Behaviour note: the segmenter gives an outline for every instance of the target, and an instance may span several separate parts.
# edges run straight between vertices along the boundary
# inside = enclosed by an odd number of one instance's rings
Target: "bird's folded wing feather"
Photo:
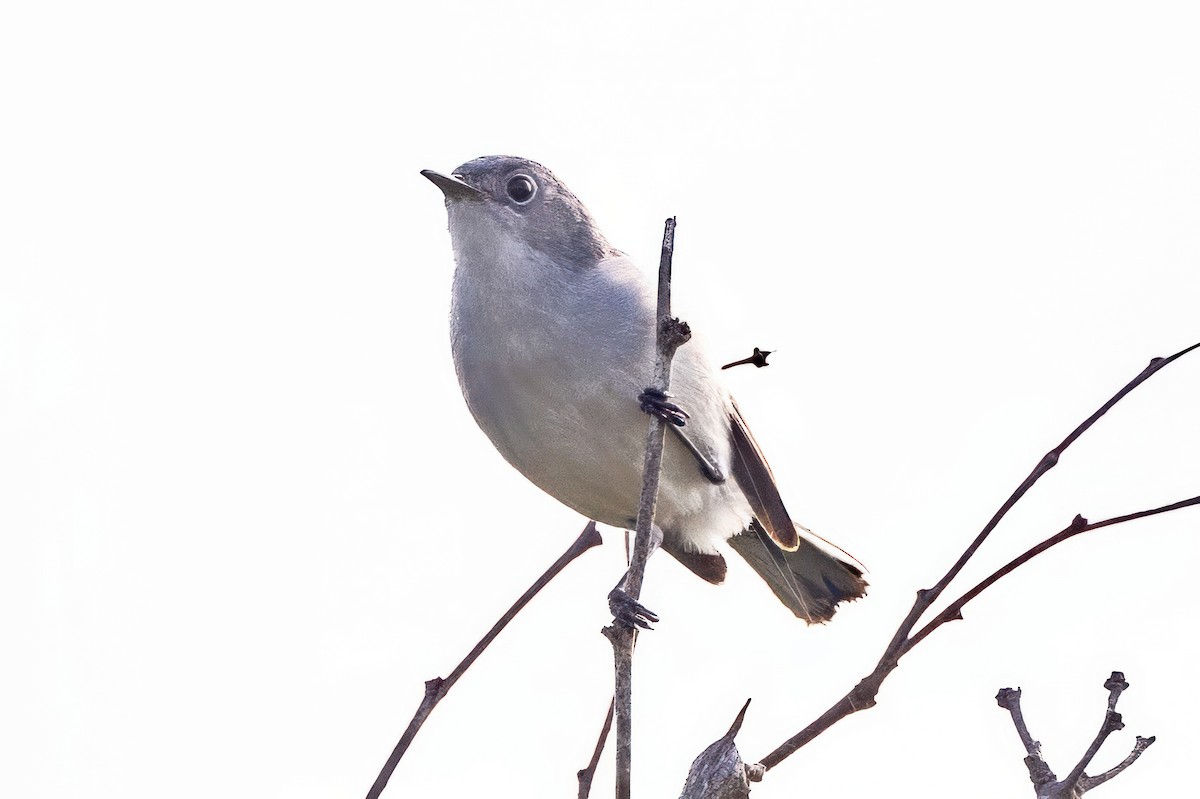
[[[784,550],[793,551],[797,549],[799,542],[798,532],[787,511],[780,496],[772,473],[760,448],[752,436],[740,411],[731,400],[732,413],[730,413],[733,475],[742,489],[756,517],[769,536]]]

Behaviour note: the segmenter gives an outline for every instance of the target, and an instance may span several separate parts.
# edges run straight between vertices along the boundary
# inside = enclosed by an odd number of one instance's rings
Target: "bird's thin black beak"
[[[440,188],[448,201],[467,199],[476,199],[481,197],[482,193],[459,178],[454,176],[447,176],[432,170],[422,170],[421,174]]]

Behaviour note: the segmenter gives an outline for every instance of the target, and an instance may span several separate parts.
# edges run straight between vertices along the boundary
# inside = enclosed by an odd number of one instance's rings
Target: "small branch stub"
[[[662,344],[663,350],[672,354],[683,344],[690,340],[692,333],[688,323],[673,317],[662,321],[661,326]]]

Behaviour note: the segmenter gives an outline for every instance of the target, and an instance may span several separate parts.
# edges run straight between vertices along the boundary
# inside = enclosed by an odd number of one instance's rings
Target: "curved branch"
[[[378,799],[402,757],[429,715],[451,688],[506,626],[532,599],[536,594],[572,561],[589,549],[603,543],[594,522],[589,522],[577,538],[568,548],[530,587],[493,626],[446,678],[436,677],[426,682],[424,696],[414,716],[367,794],[367,799]]]
[[[880,685],[899,664],[899,659],[944,622],[958,617],[961,607],[1003,576],[1038,554],[1068,538],[1079,533],[1193,505],[1200,504],[1200,497],[1091,524],[1079,517],[1065,530],[1038,545],[966,593],[914,636],[912,632],[924,614],[962,569],[1008,512],[1046,472],[1055,466],[1066,449],[1122,399],[1167,365],[1200,347],[1199,342],[1165,358],[1154,358],[1143,370],[1079,425],[1057,446],[1045,454],[1031,472],[1007,499],[943,577],[932,588],[919,590],[914,604],[897,629],[873,671],[813,722],[780,745],[760,761],[768,769],[773,768],[797,750],[848,715],[873,706]]]
[[[1145,510],[1092,523],[1077,515],[1068,527],[1031,548],[1000,568],[959,597],[902,645],[899,654],[903,655],[931,633],[935,629],[948,621],[961,619],[961,609],[971,600],[998,581],[1038,555],[1067,540],[1082,533],[1134,520],[1200,504],[1200,495],[1157,508]]]

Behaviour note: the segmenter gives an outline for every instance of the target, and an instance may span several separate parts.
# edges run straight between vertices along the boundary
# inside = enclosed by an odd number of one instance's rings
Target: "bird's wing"
[[[791,519],[780,496],[772,473],[759,446],[753,437],[738,407],[731,399],[731,414],[732,470],[735,478],[742,489],[756,517],[769,536],[785,551],[793,551],[798,548],[799,538],[796,526]]]

